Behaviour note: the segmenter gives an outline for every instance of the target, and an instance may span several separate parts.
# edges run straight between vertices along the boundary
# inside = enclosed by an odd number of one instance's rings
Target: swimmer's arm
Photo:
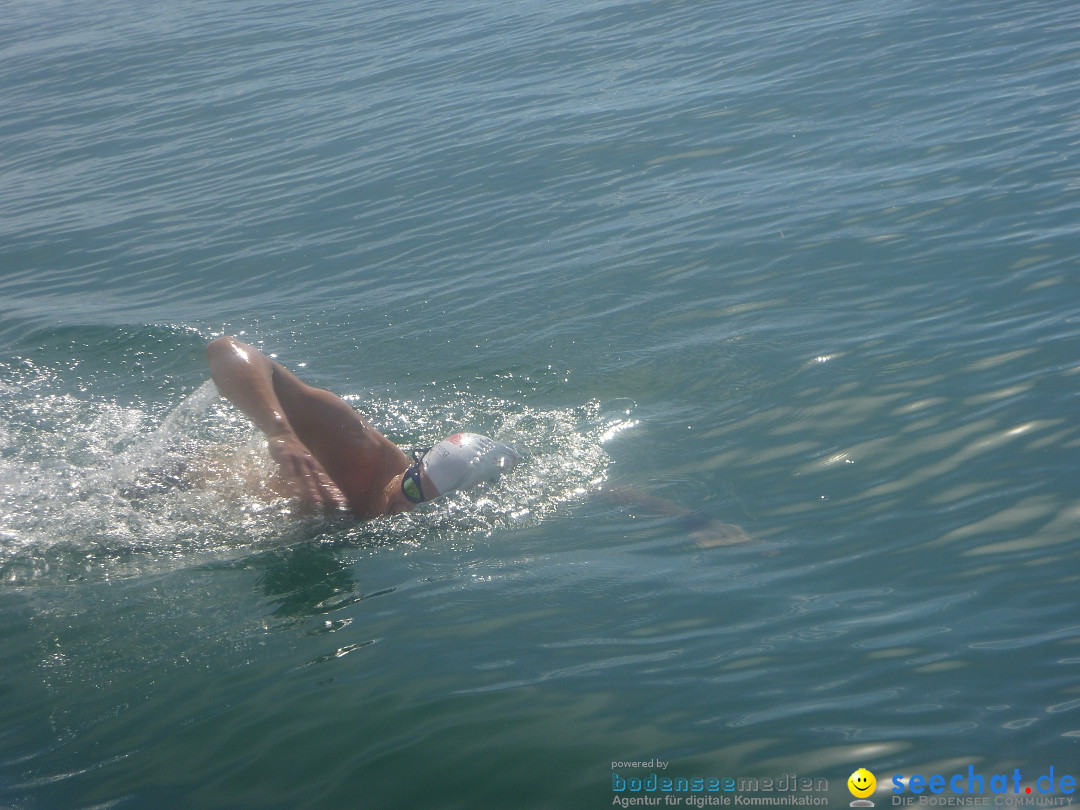
[[[213,379],[220,394],[239,408],[266,435],[269,450],[294,494],[306,502],[331,506],[344,505],[344,497],[309,450],[297,436],[282,407],[273,386],[274,363],[262,352],[232,337],[213,339],[207,346],[207,357]]]
[[[213,380],[220,394],[235,405],[269,438],[296,436],[273,389],[273,370],[272,361],[260,351],[231,337],[213,339],[207,346],[207,358]]]
[[[724,546],[748,542],[750,538],[740,526],[724,523],[703,512],[690,510],[672,500],[630,488],[605,486],[598,489],[595,494],[606,502],[628,507],[635,511],[660,517],[672,518],[678,526],[689,533],[698,547]]]

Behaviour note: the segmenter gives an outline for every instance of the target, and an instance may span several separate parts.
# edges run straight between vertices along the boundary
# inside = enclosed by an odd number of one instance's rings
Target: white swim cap
[[[422,463],[424,472],[438,491],[428,499],[470,487],[482,481],[495,481],[501,473],[510,471],[518,462],[518,455],[513,448],[482,435],[471,433],[455,433],[435,445],[423,456]]]

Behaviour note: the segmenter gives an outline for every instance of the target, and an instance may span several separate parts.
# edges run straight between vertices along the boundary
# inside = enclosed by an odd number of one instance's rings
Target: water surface
[[[1076,407],[1078,328],[1078,10],[1069,2],[579,3],[175,3],[166,8],[12,0],[0,18],[0,639],[0,803],[19,808],[610,807],[612,762],[664,759],[672,776],[825,778],[830,805],[849,803],[845,780],[859,766],[877,773],[881,806],[893,774],[1078,770]],[[204,343],[223,333],[242,334],[314,383],[342,394],[396,442],[415,447],[458,429],[485,430],[522,448],[526,462],[509,480],[402,517],[358,524],[341,515],[307,515],[257,489],[270,464],[257,435],[207,384]],[[200,486],[169,486],[171,471],[193,459],[220,472]],[[709,521],[740,527],[746,543],[710,545]]]

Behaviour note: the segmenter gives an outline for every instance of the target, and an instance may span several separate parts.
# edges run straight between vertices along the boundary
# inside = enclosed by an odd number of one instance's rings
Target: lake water
[[[895,775],[1014,774],[1045,800],[1037,776],[1080,772],[1080,429],[1080,5],[1065,0],[576,2],[173,2],[6,0],[0,15],[0,806],[19,808],[604,808],[623,798],[652,798],[687,807],[699,799],[789,798],[789,784],[738,781],[734,792],[650,787],[649,778],[812,781],[804,796],[846,808],[848,775],[861,766],[877,774],[876,806],[891,806]],[[257,488],[272,466],[256,433],[209,385],[203,346],[221,333],[241,334],[312,382],[341,394],[406,448],[469,428],[515,443],[525,461],[501,483],[366,525],[340,515],[302,515]]]

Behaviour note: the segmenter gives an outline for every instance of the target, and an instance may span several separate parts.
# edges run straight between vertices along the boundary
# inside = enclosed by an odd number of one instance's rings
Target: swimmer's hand
[[[734,545],[749,542],[750,538],[741,527],[711,519],[706,525],[691,532],[695,544],[700,548]]]
[[[750,538],[741,527],[719,521],[703,511],[691,511],[671,500],[630,488],[603,486],[595,492],[608,502],[629,506],[637,512],[674,519],[675,523],[689,534],[699,548],[704,548],[733,545],[750,542]]]
[[[305,445],[294,435],[283,435],[270,438],[268,444],[270,454],[279,467],[279,474],[285,483],[289,493],[299,498],[303,505],[319,505],[334,508],[346,507],[346,499]]]

